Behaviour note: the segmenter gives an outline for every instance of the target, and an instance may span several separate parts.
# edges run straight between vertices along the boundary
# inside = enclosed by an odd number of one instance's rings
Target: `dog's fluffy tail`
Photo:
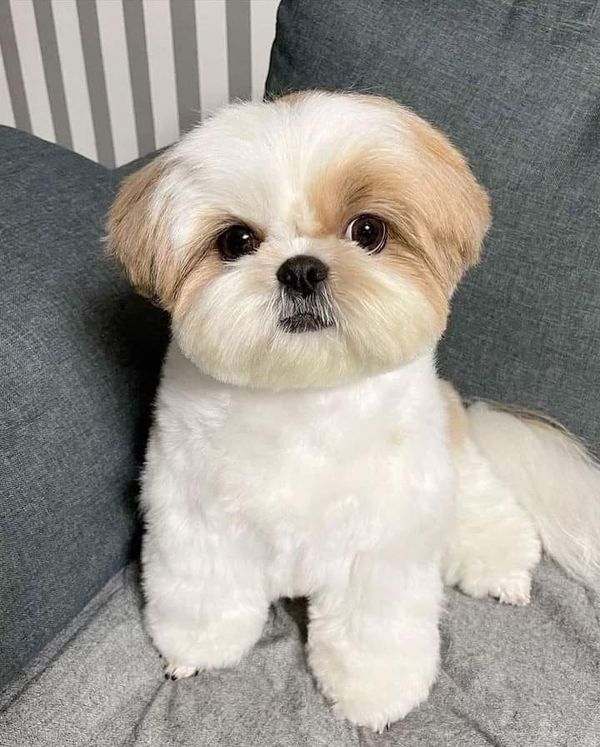
[[[508,484],[521,504],[530,514],[536,525],[546,552],[570,574],[586,580],[600,579],[600,467],[573,436],[557,425],[526,413],[515,413],[482,403],[475,403],[468,410],[473,440],[491,463],[497,475]]]

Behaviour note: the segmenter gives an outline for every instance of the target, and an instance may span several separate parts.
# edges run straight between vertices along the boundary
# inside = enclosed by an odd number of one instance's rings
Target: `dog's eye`
[[[235,260],[243,255],[252,253],[256,251],[260,243],[259,239],[247,225],[234,225],[222,232],[217,239],[217,246],[222,259],[229,261]]]
[[[356,217],[349,223],[346,232],[346,238],[355,242],[360,246],[366,249],[371,253],[376,253],[382,250],[387,240],[388,231],[386,223],[381,219],[375,216],[367,214],[363,214]]]

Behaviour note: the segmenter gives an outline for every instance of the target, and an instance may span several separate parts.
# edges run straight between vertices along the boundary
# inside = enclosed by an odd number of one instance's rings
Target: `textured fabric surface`
[[[273,49],[267,89],[271,95],[311,87],[361,90],[392,96],[444,130],[467,155],[478,177],[491,193],[494,219],[481,266],[470,274],[455,299],[452,321],[440,354],[442,372],[453,379],[464,394],[513,403],[547,411],[585,439],[600,456],[600,210],[600,2],[575,0],[458,2],[409,0],[283,0],[279,10],[277,39]]]
[[[67,151],[11,129],[0,128],[0,254],[0,502],[0,685],[79,612],[128,557],[133,526],[136,468],[165,335],[164,319],[134,295],[105,258],[101,240],[105,212],[114,193],[116,178],[107,170]]]
[[[136,575],[131,569],[116,576],[71,626],[45,650],[25,674],[0,697],[0,744],[16,747],[47,747],[56,745],[110,747],[141,745],[212,747],[356,747],[368,745],[395,745],[403,747],[484,747],[596,747],[600,741],[600,633],[598,622],[600,595],[567,579],[555,566],[546,562],[536,573],[531,607],[513,608],[449,592],[447,610],[442,622],[443,644],[442,672],[429,701],[381,736],[336,720],[307,672],[302,643],[305,632],[301,602],[280,602],[272,611],[262,639],[238,667],[209,673],[175,683],[163,680],[160,660],[141,628]]]
[[[466,393],[545,409],[600,449],[600,368],[599,165],[600,23],[598,3],[581,1],[448,3],[411,0],[284,0],[269,82],[270,92],[312,87],[364,89],[392,95],[445,130],[464,151],[492,195],[495,217],[484,260],[458,294],[451,327],[441,353],[441,365]],[[0,600],[0,683],[7,680],[69,621],[127,558],[133,528],[133,482],[165,335],[164,318],[133,296],[104,259],[98,238],[119,175],[13,130],[0,129],[0,413]],[[340,745],[556,747],[596,747],[600,741],[600,599],[547,563],[537,572],[531,608],[513,609],[451,593],[443,625],[443,672],[429,702],[381,737],[334,720],[305,669],[300,606],[281,603],[273,611],[263,639],[240,667],[177,683],[163,682],[158,658],[141,630],[137,589],[132,573],[117,575],[84,612],[1,695],[0,743],[18,747],[57,745]]]

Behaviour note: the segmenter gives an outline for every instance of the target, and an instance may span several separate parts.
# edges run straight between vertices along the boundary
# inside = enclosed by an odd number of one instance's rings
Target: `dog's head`
[[[108,228],[109,248],[141,292],[154,298],[171,313],[173,334],[184,354],[205,373],[232,384],[275,389],[332,385],[399,367],[433,348],[445,328],[451,294],[465,269],[476,261],[489,221],[488,199],[465,162],[444,136],[411,112],[387,100],[370,96],[313,92],[290,96],[271,103],[238,104],[228,107],[125,182],[111,210]]]

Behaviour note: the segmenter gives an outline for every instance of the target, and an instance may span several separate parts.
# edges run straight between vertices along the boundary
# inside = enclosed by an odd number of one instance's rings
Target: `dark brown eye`
[[[353,241],[371,253],[376,253],[382,250],[387,240],[388,231],[386,223],[381,219],[375,216],[367,214],[363,214],[356,217],[350,222],[346,230],[346,238]]]
[[[244,255],[252,253],[256,251],[260,243],[259,239],[247,225],[234,225],[222,232],[217,239],[217,245],[221,258],[226,261],[233,261]]]

